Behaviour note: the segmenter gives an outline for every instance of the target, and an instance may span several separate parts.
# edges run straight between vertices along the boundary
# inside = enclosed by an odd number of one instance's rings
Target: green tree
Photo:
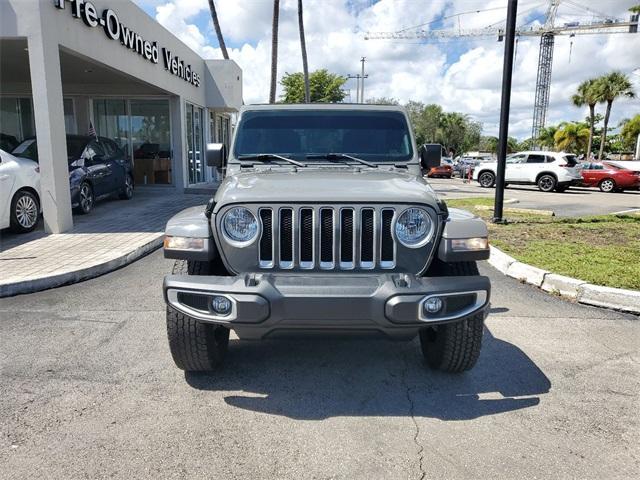
[[[399,105],[399,101],[394,98],[390,97],[371,97],[373,98],[369,98],[364,102],[368,104],[385,105]]]
[[[548,148],[552,149],[555,148],[555,134],[559,127],[551,125],[541,129],[538,138],[538,142],[542,148]]]
[[[633,6],[628,9],[629,11],[633,13],[640,14],[640,4]]]
[[[440,121],[443,114],[442,108],[439,105],[433,104],[426,105],[421,102],[413,101],[409,101],[405,106],[413,126],[417,144],[421,145],[425,143],[433,143],[437,141],[437,133],[440,126]]]
[[[518,151],[526,151],[534,149],[535,143],[533,138],[528,138],[519,143],[517,150]]]
[[[606,108],[599,152],[598,159],[602,159],[606,142],[607,131],[613,102],[620,97],[625,97],[632,98],[635,96],[630,79],[626,74],[616,71],[611,73],[597,79],[595,89],[599,103],[600,102],[606,103]]]
[[[494,136],[483,136],[480,140],[479,146],[479,150],[485,152],[497,153],[498,137]]]
[[[640,114],[637,114],[632,118],[623,122],[622,122],[620,134],[622,138],[623,148],[625,150],[634,151],[636,146],[637,139],[640,134]]]
[[[483,127],[481,122],[472,121],[467,118],[466,128],[463,140],[461,147],[461,151],[465,152],[466,151],[479,150],[480,146],[482,130]]]
[[[596,121],[595,107],[598,102],[597,79],[590,79],[583,82],[578,86],[577,93],[572,96],[571,100],[575,106],[580,107],[588,104],[589,110],[589,115],[588,119],[589,129],[589,135],[587,151],[587,158],[590,158],[592,149],[594,132],[594,125]]]
[[[555,145],[558,150],[574,153],[582,153],[586,150],[589,138],[589,130],[588,126],[580,122],[566,122],[561,124],[554,135]]]
[[[439,127],[437,131],[436,141],[444,146],[447,152],[452,150],[457,154],[463,151],[468,125],[468,118],[466,115],[456,112],[447,112],[442,114]]]
[[[310,90],[310,99],[311,103],[331,103],[340,102],[344,99],[346,94],[342,87],[347,79],[339,75],[330,73],[325,69],[313,71],[309,76]],[[303,103],[305,98],[304,76],[302,72],[285,73],[280,82],[283,87],[284,91],[280,99],[284,103]]]

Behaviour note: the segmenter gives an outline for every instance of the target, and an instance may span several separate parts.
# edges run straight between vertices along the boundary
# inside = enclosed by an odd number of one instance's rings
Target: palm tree
[[[633,98],[635,94],[632,87],[632,84],[628,76],[621,72],[615,71],[596,80],[595,89],[598,101],[607,103],[606,109],[598,159],[602,159],[605,145],[609,120],[613,101],[621,97]]]
[[[309,77],[307,57],[306,44],[304,29],[303,14],[303,7],[302,0],[298,0],[298,20],[300,39],[302,56],[303,70],[305,89],[305,103],[310,103],[310,90]]]
[[[589,137],[586,158],[590,160],[593,141],[595,118],[595,107],[598,102],[598,97],[596,87],[597,82],[596,79],[590,79],[583,82],[578,86],[577,93],[572,96],[571,100],[575,106],[580,107],[588,104],[589,110]]]
[[[575,153],[583,153],[588,142],[590,133],[589,128],[583,123],[565,122],[558,128],[554,135],[555,144],[557,149],[561,151],[565,151]]]
[[[277,76],[277,66],[278,44],[278,34],[279,12],[279,0],[274,0],[272,27],[272,37],[271,60],[271,77],[270,88],[269,103],[275,103]]]
[[[538,135],[537,141],[541,147],[545,148],[549,148],[551,149],[555,148],[555,134],[559,127],[551,125],[552,126],[545,127],[541,129]]]
[[[229,57],[221,30],[214,2],[214,0],[209,0],[209,6],[213,23],[216,33],[219,45],[224,59],[228,61]]]

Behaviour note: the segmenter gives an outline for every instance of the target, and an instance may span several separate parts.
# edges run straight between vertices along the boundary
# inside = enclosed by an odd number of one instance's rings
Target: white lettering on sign
[[[119,40],[124,47],[133,51],[145,59],[155,64],[159,64],[159,48],[156,42],[151,42],[121,23],[116,12],[111,9],[105,9],[100,16],[95,6],[91,1],[83,0],[53,0],[54,6],[59,9],[64,10],[69,2],[72,16],[83,20],[84,24],[91,28],[101,26],[106,36],[112,40]],[[173,56],[168,49],[162,47],[165,70],[172,74],[181,78],[194,86],[199,87],[202,79],[199,74],[193,71],[192,66],[187,64],[177,56]]]

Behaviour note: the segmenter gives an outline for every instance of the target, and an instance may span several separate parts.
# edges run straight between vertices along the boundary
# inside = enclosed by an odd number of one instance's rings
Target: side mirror
[[[421,163],[424,169],[430,169],[441,165],[442,157],[442,146],[439,144],[423,144],[420,150]]]
[[[221,143],[209,143],[206,147],[206,162],[207,166],[220,168],[223,164],[226,159],[227,154],[225,145]]]

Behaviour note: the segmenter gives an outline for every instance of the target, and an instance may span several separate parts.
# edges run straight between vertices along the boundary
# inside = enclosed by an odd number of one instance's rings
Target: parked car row
[[[575,155],[562,152],[532,151],[515,153],[507,157],[505,172],[505,184],[536,185],[541,192],[563,192],[572,186],[598,187],[602,192],[621,192],[625,190],[635,190],[640,189],[640,168],[636,168],[630,163],[628,167],[609,161],[580,163]],[[481,187],[488,188],[495,186],[497,174],[497,162],[480,162],[473,166],[472,178],[478,182]]]
[[[70,190],[72,207],[79,213],[84,214],[91,212],[96,201],[117,193],[121,199],[129,199],[133,197],[134,185],[131,162],[115,142],[107,138],[77,135],[66,135]],[[0,203],[0,228],[9,228],[18,232],[28,232],[35,228],[41,208],[40,182],[37,145],[35,137],[22,141],[10,154],[0,149],[0,180],[1,184]]]

